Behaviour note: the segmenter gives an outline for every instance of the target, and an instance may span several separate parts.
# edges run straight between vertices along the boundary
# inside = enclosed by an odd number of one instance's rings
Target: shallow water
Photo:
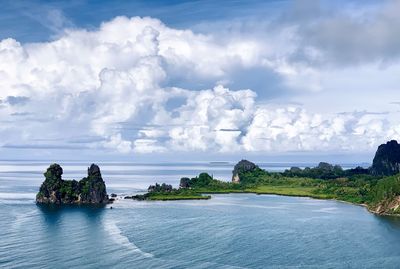
[[[379,217],[369,213],[362,207],[331,201],[269,195],[237,194],[213,195],[211,200],[203,201],[142,202],[127,200],[118,200],[111,208],[79,207],[40,207],[35,205],[33,197],[42,180],[41,172],[48,164],[21,165],[0,163],[0,268],[97,268],[101,267],[120,268],[397,268],[400,263],[400,219]],[[193,175],[198,171],[206,171],[228,179],[233,165],[227,164],[176,164],[160,166],[136,165],[101,165],[109,191],[132,193],[140,190],[156,180],[177,184],[179,177]],[[85,164],[76,163],[64,166],[67,178],[81,178],[86,168]]]

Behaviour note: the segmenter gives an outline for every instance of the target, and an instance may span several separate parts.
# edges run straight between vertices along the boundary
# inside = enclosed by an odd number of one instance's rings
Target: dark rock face
[[[93,164],[88,168],[88,177],[82,179],[79,183],[81,186],[81,200],[85,203],[104,203],[108,202],[108,197],[106,191],[106,187],[101,175],[100,169],[97,165]]]
[[[258,166],[251,162],[246,160],[241,160],[234,166],[234,170],[232,172],[232,182],[240,183],[240,174],[242,173],[249,172],[255,170]]]
[[[36,203],[53,204],[103,204],[109,202],[109,199],[106,191],[106,187],[101,175],[100,169],[97,165],[93,164],[88,169],[88,176],[79,181],[73,180],[63,180],[62,177],[63,171],[60,165],[56,164],[52,164],[44,174],[45,180],[42,184],[36,198]]]
[[[88,168],[88,176],[98,177],[102,177],[101,176],[100,168],[97,165],[93,164]]]
[[[373,160],[373,164],[371,168],[371,173],[374,175],[392,175],[396,174],[400,172],[400,146],[396,140],[392,140],[384,144],[380,145],[377,151]]]

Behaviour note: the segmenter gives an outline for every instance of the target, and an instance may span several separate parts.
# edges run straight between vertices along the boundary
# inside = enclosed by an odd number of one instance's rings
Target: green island
[[[148,193],[132,196],[128,196],[124,197],[125,199],[146,200],[160,201],[175,200],[206,200],[212,197],[208,195],[202,195],[202,193],[194,189],[188,188],[182,188],[176,189],[171,186],[173,185],[164,184],[166,183],[160,184],[156,183],[155,185],[151,185],[148,189]]]
[[[298,167],[293,167],[283,172],[267,172],[255,164],[246,160],[242,160],[236,164],[233,170],[232,181],[228,182],[215,179],[207,173],[203,173],[193,178],[181,178],[178,190],[165,183],[150,186],[146,194],[125,197],[125,199],[148,200],[176,200],[211,199],[209,194],[224,193],[241,193],[272,194],[290,196],[300,196],[321,199],[333,199],[365,206],[373,213],[384,215],[400,215],[400,146],[397,141],[393,140],[379,146],[375,155],[372,166],[368,168],[357,167],[345,170],[340,166],[322,162],[317,167],[302,169]]]

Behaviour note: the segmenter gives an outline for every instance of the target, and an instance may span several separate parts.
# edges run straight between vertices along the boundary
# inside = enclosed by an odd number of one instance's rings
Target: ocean
[[[310,198],[247,194],[230,194],[212,195],[212,199],[204,201],[186,201],[146,202],[121,199],[103,208],[95,207],[55,207],[37,206],[34,202],[35,195],[43,179],[43,173],[51,162],[45,161],[0,161],[0,268],[198,268],[398,268],[400,263],[400,218],[374,216],[363,207],[335,201],[316,200]],[[218,179],[230,180],[234,162],[145,163],[99,162],[108,193],[133,194],[145,190],[150,183],[164,182],[177,186],[182,176],[194,176],[202,172],[208,172]],[[81,179],[90,163],[67,161],[59,163],[63,166],[65,179]],[[281,171],[291,166],[314,166],[315,164],[264,163],[259,166],[271,171]],[[357,164],[344,164],[345,169]]]

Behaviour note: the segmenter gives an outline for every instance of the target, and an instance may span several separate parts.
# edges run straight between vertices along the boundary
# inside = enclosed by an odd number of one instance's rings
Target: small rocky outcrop
[[[376,214],[383,215],[400,215],[400,196],[394,196],[396,197],[390,199],[386,199],[382,201],[376,205],[371,207],[369,207],[369,211],[370,211]]]
[[[383,175],[387,176],[396,174],[400,172],[400,146],[396,140],[392,140],[379,146],[375,155],[371,169],[371,174],[376,175]]]
[[[106,190],[106,186],[101,175],[100,169],[97,165],[93,164],[88,168],[88,176],[79,181],[73,180],[63,180],[62,178],[63,170],[61,166],[57,164],[52,164],[44,174],[45,178],[36,197],[36,202],[42,204],[102,204],[110,202]]]
[[[234,170],[232,172],[232,182],[239,183],[240,181],[240,174],[253,171],[257,168],[258,168],[258,166],[251,162],[246,160],[241,160],[234,166]]]
[[[179,187],[183,189],[191,188],[190,187],[190,182],[191,182],[190,178],[184,177],[180,179],[180,182]]]

